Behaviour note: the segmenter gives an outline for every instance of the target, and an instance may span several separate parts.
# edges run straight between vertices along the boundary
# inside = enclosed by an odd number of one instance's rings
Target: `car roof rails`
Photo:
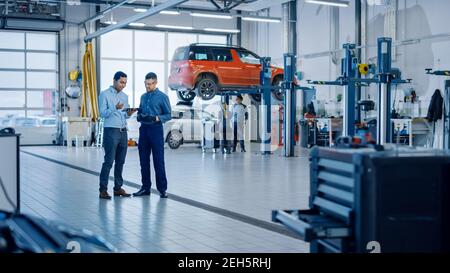
[[[189,45],[192,46],[211,46],[224,47],[239,48],[243,48],[240,46],[235,45],[231,45],[216,43],[193,43]]]

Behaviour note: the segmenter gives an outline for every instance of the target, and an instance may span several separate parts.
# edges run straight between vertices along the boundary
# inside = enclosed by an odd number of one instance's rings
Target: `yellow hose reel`
[[[359,73],[362,75],[367,75],[369,72],[369,65],[367,64],[360,64],[358,65]]]

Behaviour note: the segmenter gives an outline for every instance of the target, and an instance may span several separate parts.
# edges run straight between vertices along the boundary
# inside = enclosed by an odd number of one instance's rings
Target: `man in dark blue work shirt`
[[[146,93],[142,95],[137,119],[141,124],[139,131],[139,136],[138,147],[140,160],[142,181],[142,186],[140,190],[132,195],[137,196],[141,196],[150,195],[151,184],[150,165],[150,156],[153,152],[153,163],[155,171],[156,185],[161,198],[167,198],[167,180],[165,171],[164,154],[164,147],[163,124],[171,119],[171,109],[168,96],[162,92],[157,87],[157,75],[151,72],[146,75],[145,80]]]

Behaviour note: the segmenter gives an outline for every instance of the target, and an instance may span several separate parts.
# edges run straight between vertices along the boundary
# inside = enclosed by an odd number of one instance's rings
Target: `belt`
[[[127,130],[127,128],[120,128],[110,127],[106,127],[103,129],[118,130],[121,132],[126,132]]]

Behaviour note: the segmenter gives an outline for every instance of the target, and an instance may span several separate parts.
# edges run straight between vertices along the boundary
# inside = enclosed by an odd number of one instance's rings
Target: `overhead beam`
[[[86,36],[85,35],[84,41],[87,42],[97,37],[105,34],[117,29],[119,29],[128,25],[131,23],[138,21],[142,19],[156,14],[166,9],[172,8],[189,0],[171,0],[149,9],[145,12],[128,18],[115,24],[116,25],[111,25]]]
[[[89,18],[80,24],[85,24],[91,21],[95,20],[100,19],[106,15],[108,13],[119,7],[124,5],[125,4],[126,4],[131,1],[129,0],[125,0],[121,2],[109,7],[95,15]]]

